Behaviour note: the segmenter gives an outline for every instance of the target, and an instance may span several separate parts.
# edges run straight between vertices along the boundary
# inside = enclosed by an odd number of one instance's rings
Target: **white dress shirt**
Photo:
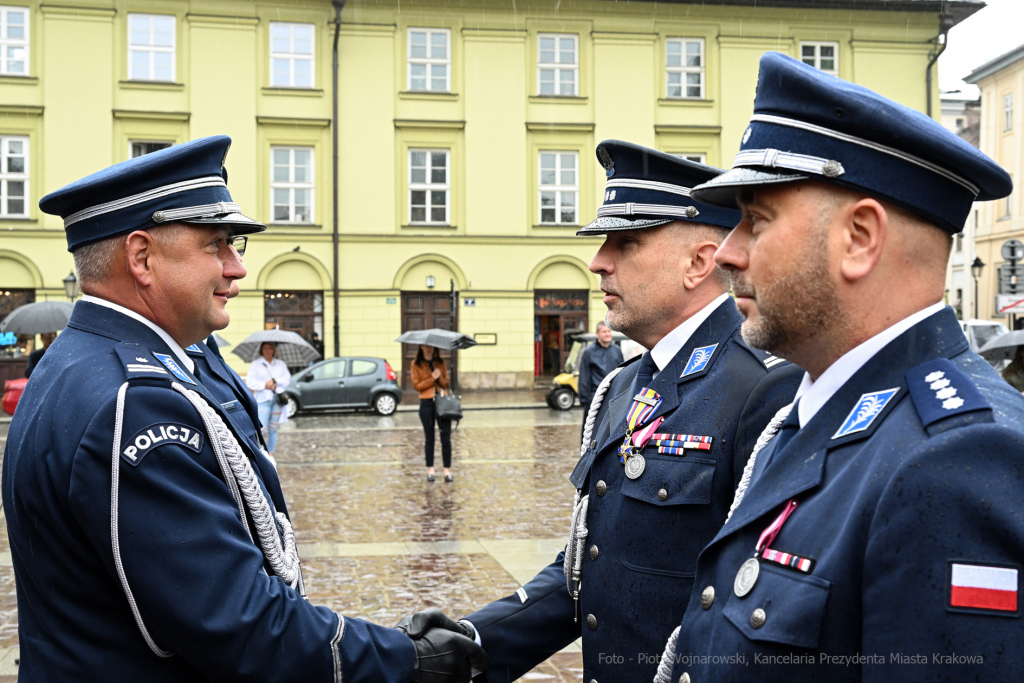
[[[825,404],[850,378],[887,344],[918,323],[939,312],[946,306],[942,301],[915,313],[900,321],[859,345],[845,354],[829,367],[816,381],[812,381],[809,374],[805,374],[794,400],[799,402],[797,406],[800,427],[805,426]]]
[[[262,403],[273,400],[275,391],[280,394],[289,385],[291,375],[282,359],[275,358],[269,363],[261,356],[252,362],[247,373],[245,380],[246,385],[253,392],[256,403]],[[273,378],[276,383],[276,390],[265,389],[266,383]]]
[[[693,334],[712,313],[730,297],[727,293],[723,293],[660,340],[651,351],[651,355],[658,369],[654,376],[655,378],[668,365]]]
[[[195,369],[194,362],[168,333],[156,324],[139,314],[122,306],[101,298],[90,295],[84,295],[81,300],[111,309],[140,322],[154,331],[167,345],[178,359],[182,366],[194,375]]]

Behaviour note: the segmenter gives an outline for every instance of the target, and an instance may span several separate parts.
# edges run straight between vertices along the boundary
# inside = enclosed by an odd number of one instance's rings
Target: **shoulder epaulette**
[[[988,411],[985,415],[991,415],[991,408],[988,402],[979,391],[972,380],[945,357],[924,363],[910,370],[905,377],[913,403],[925,428],[951,417],[979,411]]]
[[[752,348],[744,342],[741,338],[737,336],[737,343],[755,357],[758,361],[762,363],[766,369],[770,371],[789,362],[785,359],[776,356],[764,350]]]
[[[143,377],[172,380],[176,379],[191,384],[196,384],[181,368],[170,355],[148,351],[138,344],[123,342],[115,345],[114,350],[125,367],[126,375],[128,379]]]

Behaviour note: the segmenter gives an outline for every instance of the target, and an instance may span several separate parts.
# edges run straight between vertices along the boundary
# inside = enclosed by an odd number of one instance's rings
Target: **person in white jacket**
[[[287,411],[276,401],[276,395],[281,394],[290,382],[290,372],[283,361],[275,357],[276,343],[264,342],[261,346],[261,356],[251,363],[246,379],[246,384],[253,393],[258,405],[259,418],[264,431],[264,435],[268,451],[272,456],[276,446],[278,426],[287,420]]]

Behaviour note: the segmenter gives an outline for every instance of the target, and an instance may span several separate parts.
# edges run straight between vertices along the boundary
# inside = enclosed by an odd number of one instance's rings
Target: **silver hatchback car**
[[[395,412],[402,396],[396,374],[385,359],[368,357],[341,357],[321,361],[294,374],[289,385],[284,392],[289,401],[288,407],[290,416],[303,411],[318,409],[371,408],[381,415],[389,415]]]

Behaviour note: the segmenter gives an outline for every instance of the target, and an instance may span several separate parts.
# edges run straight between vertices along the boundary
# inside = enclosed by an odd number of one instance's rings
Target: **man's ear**
[[[886,241],[889,224],[889,217],[884,205],[872,198],[863,198],[840,209],[836,218],[841,220],[842,258],[840,271],[843,277],[849,282],[855,282],[871,273],[879,261]]]
[[[153,256],[155,245],[153,238],[148,232],[139,230],[128,235],[125,242],[127,270],[139,286],[148,287],[153,283],[153,270],[150,260]]]
[[[690,263],[684,275],[683,283],[686,288],[692,290],[714,273],[716,266],[714,258],[719,245],[712,241],[700,241],[690,246]]]

